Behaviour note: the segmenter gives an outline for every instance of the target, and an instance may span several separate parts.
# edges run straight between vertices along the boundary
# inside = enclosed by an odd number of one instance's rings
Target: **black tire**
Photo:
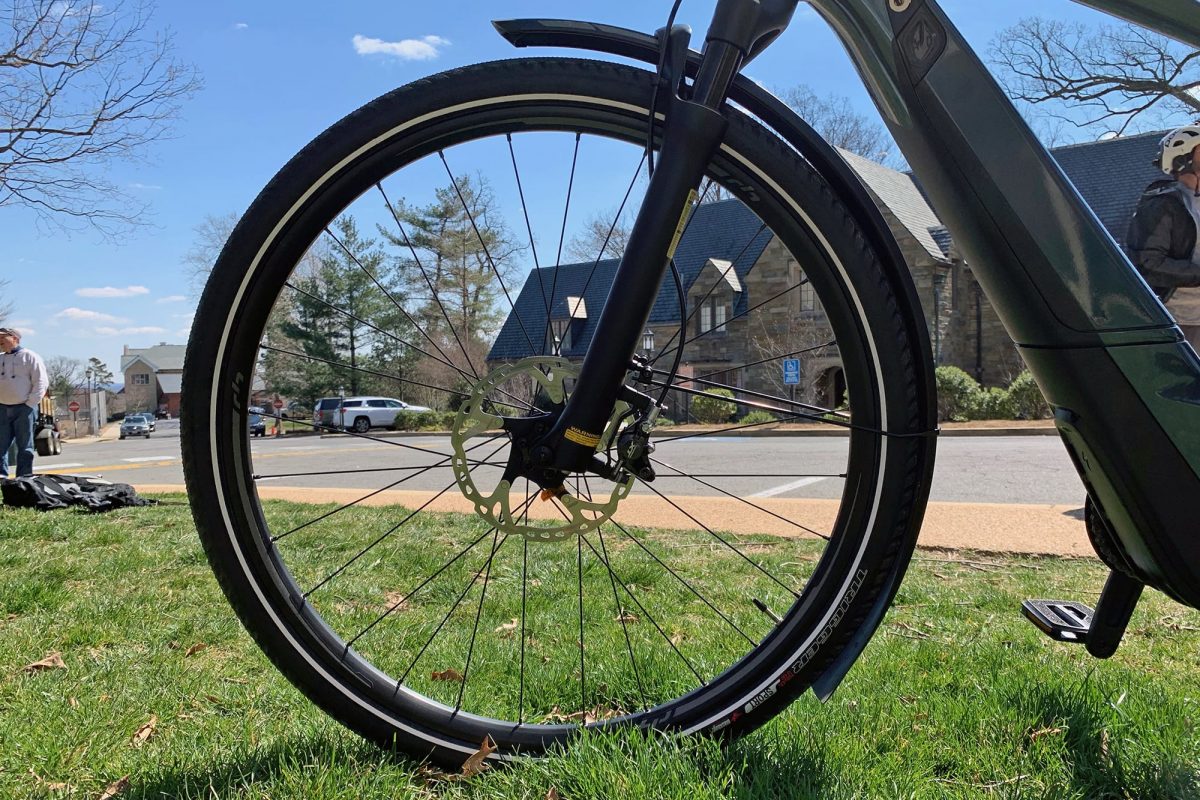
[[[35,451],[38,456],[45,457],[54,455],[52,435],[51,437],[39,437],[34,439]]]
[[[118,436],[120,440],[124,440],[126,438],[125,435],[122,434]]]
[[[226,595],[259,645],[292,682],[328,713],[369,739],[448,764],[459,764],[490,735],[501,758],[520,752],[536,754],[571,737],[577,724],[518,725],[454,710],[406,690],[348,646],[304,596],[274,542],[255,488],[238,409],[244,409],[265,321],[291,269],[326,225],[375,181],[377,173],[473,136],[519,131],[526,122],[605,134],[632,143],[645,138],[643,119],[655,81],[651,73],[609,63],[557,59],[511,61],[469,67],[416,82],[381,97],[333,126],[294,158],[266,187],[236,227],[212,273],[199,308],[188,347],[181,429],[184,465],[191,507],[209,560]],[[912,289],[867,243],[858,225],[824,181],[775,136],[747,117],[733,111],[724,148],[711,170],[796,254],[806,255],[805,269],[833,325],[854,407],[848,447],[854,485],[847,479],[831,541],[784,619],[745,655],[699,689],[616,720],[620,723],[681,732],[740,734],[758,727],[808,688],[851,642],[895,573],[904,573],[924,507],[933,444],[923,433],[932,414],[921,374],[929,374],[928,353],[917,351],[911,333],[924,323],[907,315],[899,299]]]
[[[353,421],[352,430],[357,433],[367,433],[371,428],[370,420],[366,417],[358,417]]]

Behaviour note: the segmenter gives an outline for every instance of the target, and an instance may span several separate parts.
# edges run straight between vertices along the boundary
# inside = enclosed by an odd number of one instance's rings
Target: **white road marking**
[[[152,456],[148,456],[127,458],[121,459],[124,462],[160,461],[167,460],[174,460],[178,456],[168,455],[156,455]]]
[[[72,468],[84,466],[82,463],[66,463],[60,464],[57,463],[46,466],[35,466],[34,471],[55,471],[67,468]]]
[[[826,480],[826,477],[808,477],[786,484],[752,494],[751,497],[773,497],[784,493]]]

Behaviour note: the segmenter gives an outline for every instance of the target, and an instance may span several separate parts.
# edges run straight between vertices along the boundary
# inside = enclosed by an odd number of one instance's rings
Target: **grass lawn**
[[[1051,643],[1020,617],[1019,602],[1026,597],[1061,597],[1094,602],[1105,571],[1091,560],[1015,559],[957,553],[920,552],[882,629],[828,704],[807,695],[768,725],[732,745],[636,734],[586,735],[556,758],[488,771],[467,781],[450,781],[404,757],[381,752],[329,720],[280,677],[240,627],[208,569],[182,496],[165,505],[94,516],[71,512],[0,511],[0,797],[97,797],[126,775],[119,797],[270,798],[681,798],[1140,798],[1200,798],[1200,616],[1148,590],[1114,659],[1098,663],[1080,648]],[[368,613],[360,599],[386,589],[371,563],[328,605],[349,620]],[[334,544],[307,531],[288,542],[320,576],[324,560],[339,557]],[[808,542],[788,542],[762,545],[765,558],[784,565],[810,562]],[[674,551],[698,569],[727,570],[707,548]],[[369,530],[385,510],[356,509],[343,514],[346,528]],[[271,502],[268,511],[273,521],[312,515],[311,508]],[[480,630],[498,632],[513,610],[500,604]],[[57,652],[66,668],[26,669]],[[588,576],[598,597],[609,590],[605,573]],[[414,601],[409,628],[421,629],[423,608]],[[493,635],[483,647],[513,647],[512,640]],[[646,532],[645,537],[674,546],[671,533]],[[556,687],[548,684],[538,696],[556,704]],[[422,531],[407,545],[419,561]],[[505,663],[499,648],[485,664]],[[428,667],[440,665],[432,647]]]

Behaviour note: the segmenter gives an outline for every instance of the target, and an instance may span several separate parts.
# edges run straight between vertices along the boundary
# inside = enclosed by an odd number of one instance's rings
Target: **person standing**
[[[40,402],[48,387],[48,376],[43,360],[36,353],[21,346],[21,334],[16,328],[0,327],[0,476],[9,477],[8,455],[14,440],[17,446],[16,477],[32,476],[34,454],[34,426]]]
[[[1200,221],[1200,126],[1183,126],[1168,133],[1161,141],[1154,163],[1169,178],[1156,180],[1147,187],[1140,198],[1127,235],[1127,245],[1132,261],[1147,282],[1163,301],[1193,348],[1200,352]]]

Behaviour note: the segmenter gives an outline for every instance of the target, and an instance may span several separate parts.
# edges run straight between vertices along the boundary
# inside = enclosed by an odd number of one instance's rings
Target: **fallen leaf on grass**
[[[181,646],[179,642],[173,640],[168,643],[168,649],[173,650],[178,650]]]
[[[453,668],[450,668],[443,671],[431,673],[431,679],[435,681],[458,682],[463,682],[463,675]]]
[[[51,791],[67,791],[71,789],[70,785],[64,782],[52,782],[50,783],[46,783],[46,788]]]
[[[627,712],[609,708],[602,708],[598,706],[587,710],[573,712],[565,715],[556,704],[547,715],[542,718],[542,722],[555,723],[563,723],[567,722],[589,724],[621,716]]]
[[[1042,736],[1059,734],[1063,732],[1061,728],[1055,727],[1046,727],[1034,731],[1029,734],[1030,741],[1034,741]]]
[[[512,618],[512,620],[508,623],[501,624],[494,629],[494,632],[501,633],[503,638],[512,638],[514,632],[519,626],[518,618]]]
[[[98,800],[110,800],[124,793],[130,784],[128,774],[108,785],[102,794],[98,798]]]
[[[130,740],[133,747],[140,747],[154,735],[158,720],[156,715],[152,715],[149,721],[140,726],[134,733]]]
[[[461,773],[463,778],[470,778],[481,773],[490,767],[485,763],[488,756],[497,749],[489,734],[483,741],[479,750],[474,753],[464,762]]]
[[[554,787],[551,787],[547,792],[543,800],[560,800],[560,795]]]
[[[79,701],[73,696],[68,699],[69,705],[73,708],[78,708],[80,705]]]
[[[625,611],[613,620],[624,623],[631,623],[638,622],[639,618],[631,612]]]
[[[184,654],[185,658],[190,657],[206,649],[208,644],[202,642],[198,642],[187,649]]]
[[[395,591],[388,591],[385,596],[386,611],[404,611],[407,607],[407,596],[401,592]]]
[[[53,652],[41,660],[29,664],[24,667],[25,672],[30,673],[54,669],[68,669],[59,652]]]

